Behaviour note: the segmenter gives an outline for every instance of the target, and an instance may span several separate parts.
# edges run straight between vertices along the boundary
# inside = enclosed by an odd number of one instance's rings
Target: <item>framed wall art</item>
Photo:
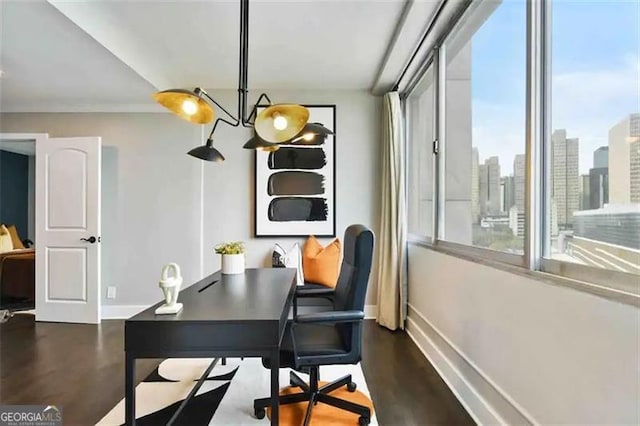
[[[336,109],[335,105],[304,105],[310,112],[309,122],[316,122],[333,131],[334,135],[318,136],[309,141],[281,144],[279,150],[272,152],[255,150],[255,237],[298,237],[312,235],[320,237],[335,237],[336,231],[335,172],[335,133]]]

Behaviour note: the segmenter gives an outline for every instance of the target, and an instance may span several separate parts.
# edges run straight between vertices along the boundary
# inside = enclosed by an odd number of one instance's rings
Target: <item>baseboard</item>
[[[377,305],[365,305],[365,310],[364,308],[365,315],[365,319],[376,319],[377,313]]]
[[[431,323],[410,305],[406,330],[408,334],[436,370],[477,424],[512,424],[529,425],[538,423],[503,390],[494,383],[475,365],[462,353]]]
[[[126,319],[140,312],[148,307],[144,305],[103,305],[101,308],[101,319]],[[376,319],[377,305],[365,305],[365,319]]]
[[[110,319],[127,319],[131,317],[145,309],[149,307],[148,305],[101,305],[101,319],[105,320]]]

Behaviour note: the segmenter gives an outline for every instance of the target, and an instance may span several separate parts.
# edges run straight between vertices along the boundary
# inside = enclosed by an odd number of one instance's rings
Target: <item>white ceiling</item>
[[[48,3],[37,1],[1,1],[0,46],[0,69],[4,70],[0,82],[0,98],[3,111],[55,104],[89,105],[98,102],[104,104],[123,104],[141,102],[154,90],[153,86],[133,72],[129,67],[94,40]]]
[[[150,105],[150,96],[156,89],[205,87],[213,89],[237,89],[238,57],[239,1],[221,0],[195,1],[124,1],[90,0],[70,2],[65,0],[0,1],[1,21],[0,69],[5,73],[0,79],[0,107],[5,111],[90,110],[94,107],[117,110],[126,105]],[[252,0],[250,4],[249,89],[334,89],[365,90],[390,84],[401,67],[439,0],[282,0],[278,1]],[[424,15],[424,19],[405,20],[410,5]],[[403,44],[404,53],[390,55],[390,50]]]

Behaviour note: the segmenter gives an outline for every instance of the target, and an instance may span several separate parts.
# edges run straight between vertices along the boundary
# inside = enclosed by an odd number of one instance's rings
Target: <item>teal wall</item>
[[[7,225],[16,225],[20,238],[25,239],[28,235],[28,187],[29,157],[25,155],[0,150],[0,223]]]

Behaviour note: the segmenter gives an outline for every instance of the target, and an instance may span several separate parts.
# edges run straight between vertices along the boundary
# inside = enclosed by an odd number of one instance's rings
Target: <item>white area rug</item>
[[[261,420],[255,419],[253,411],[253,399],[269,397],[270,381],[270,370],[264,369],[259,358],[247,358],[243,359],[229,358],[225,366],[218,363],[198,392],[188,404],[177,420],[175,424],[204,425],[231,425],[235,426],[269,424],[267,416]],[[165,424],[191,390],[210,363],[211,359],[167,359],[161,363],[158,369],[136,387],[136,410],[137,424],[143,426]],[[361,367],[357,365],[333,366],[320,367],[321,381],[332,381],[350,373],[359,391],[370,397],[369,391]],[[124,423],[124,400],[121,400],[106,416],[101,419],[98,425],[119,425]],[[288,386],[290,369],[280,369],[280,387]],[[378,425],[374,413],[371,420],[371,425]],[[306,375],[300,374],[303,379],[309,379]]]

